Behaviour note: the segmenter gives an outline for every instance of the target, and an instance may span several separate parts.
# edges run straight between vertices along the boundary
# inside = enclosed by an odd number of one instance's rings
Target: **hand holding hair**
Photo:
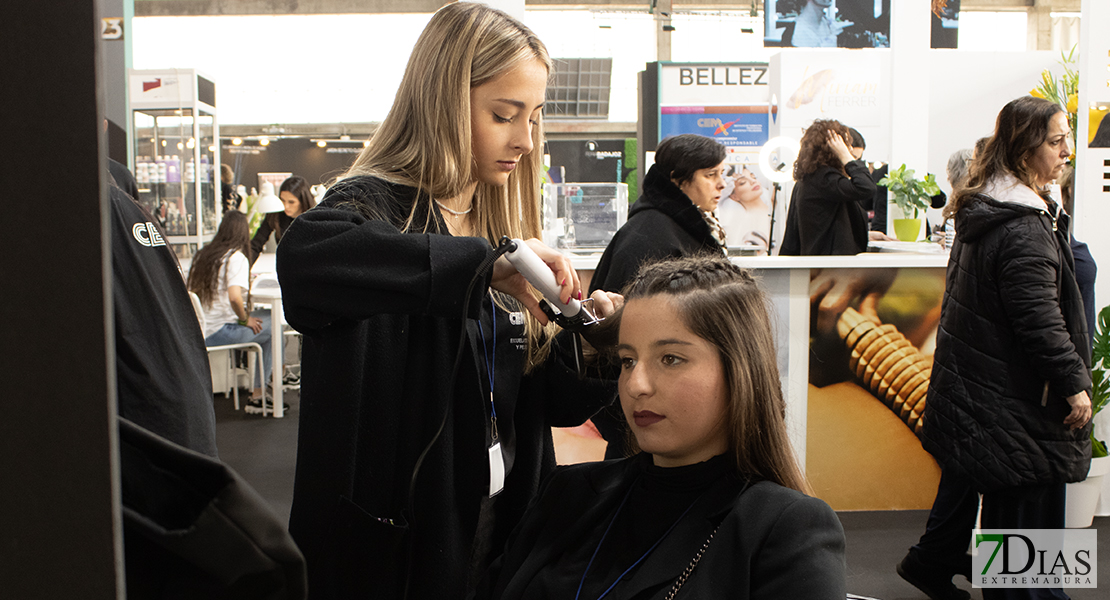
[[[841,136],[830,130],[826,133],[829,146],[835,153],[842,164],[846,164],[856,159],[852,155],[845,141]]]

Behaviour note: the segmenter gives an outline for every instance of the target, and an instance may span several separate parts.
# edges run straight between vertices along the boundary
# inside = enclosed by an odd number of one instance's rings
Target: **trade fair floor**
[[[296,456],[299,392],[291,389],[285,394],[286,416],[280,419],[250,415],[234,410],[232,400],[221,395],[215,395],[218,449],[221,459],[234,469],[268,501],[280,519],[287,522],[291,506]],[[837,513],[847,533],[847,591],[857,596],[882,600],[921,600],[927,597],[898,576],[894,568],[923,530],[928,511],[866,511]],[[1100,589],[1065,589],[1074,600],[1093,600],[1107,597],[1105,590],[1110,584],[1110,517],[1095,517],[1094,526],[1098,531],[1098,571],[1102,576]],[[973,600],[982,599],[981,590],[975,589],[961,577],[956,577],[957,585],[969,591]]]

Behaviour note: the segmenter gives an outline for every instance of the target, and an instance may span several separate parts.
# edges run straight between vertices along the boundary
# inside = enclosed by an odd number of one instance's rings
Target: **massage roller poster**
[[[806,472],[816,495],[837,510],[887,510],[931,508],[941,472],[934,459],[922,447],[918,438],[930,379],[945,278],[944,268],[891,269],[813,269],[810,284],[811,316],[806,455]]]

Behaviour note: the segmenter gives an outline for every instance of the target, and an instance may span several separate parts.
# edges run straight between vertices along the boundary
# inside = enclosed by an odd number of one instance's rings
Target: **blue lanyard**
[[[492,438],[495,442],[498,438],[498,434],[496,422],[496,412],[493,393],[494,387],[494,378],[496,354],[496,302],[491,297],[491,314],[493,338],[492,343],[492,353],[487,350],[484,333],[480,317],[478,321],[480,334],[489,382],[492,431]]]
[[[643,561],[669,534],[686,515],[701,497],[700,494],[657,541],[637,560],[616,579],[596,600],[600,600],[616,587],[623,578]],[[586,577],[603,543],[622,509],[636,486],[636,482],[634,482],[618,507],[610,523],[598,544],[584,572],[576,593],[575,600],[579,599]]]

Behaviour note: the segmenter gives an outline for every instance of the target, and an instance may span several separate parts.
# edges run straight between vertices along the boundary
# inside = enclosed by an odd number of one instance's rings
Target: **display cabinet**
[[[169,69],[165,70],[131,70],[130,75],[130,100],[133,138],[132,169],[138,183],[140,203],[150,211],[165,231],[167,242],[180,258],[191,258],[202,245],[212,239],[222,216],[219,176],[219,136],[215,102],[215,85],[210,79],[192,69]]]

